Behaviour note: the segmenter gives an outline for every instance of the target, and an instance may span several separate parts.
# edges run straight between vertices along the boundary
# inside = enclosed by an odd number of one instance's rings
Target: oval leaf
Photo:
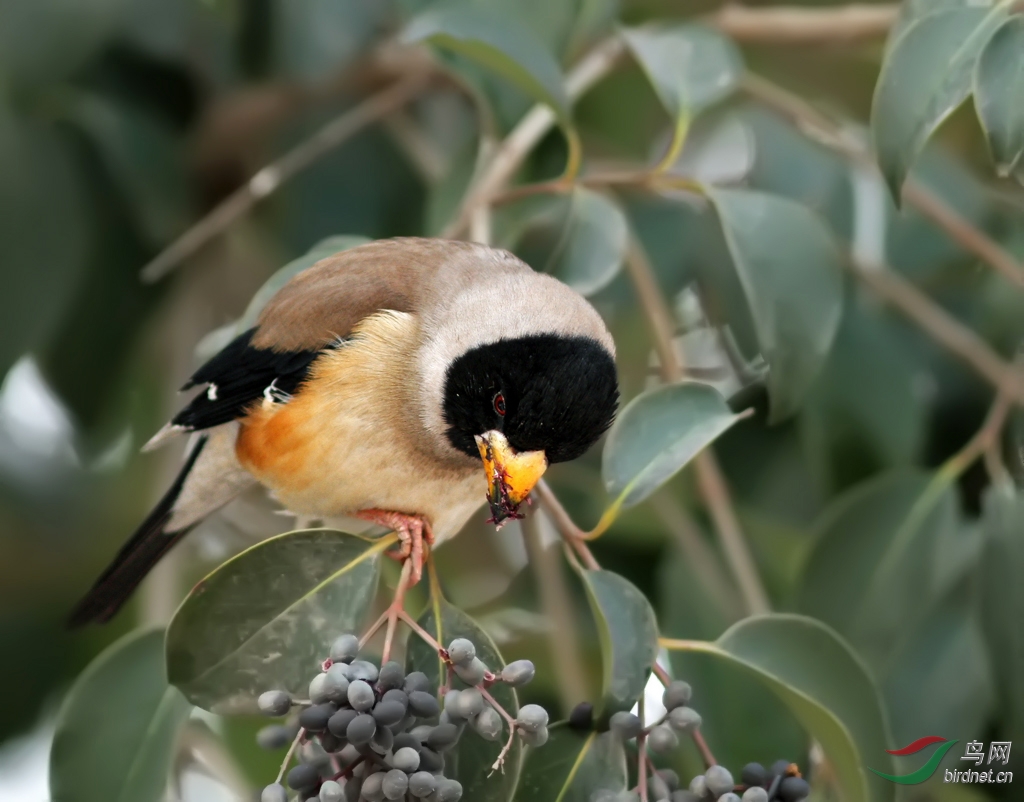
[[[571,729],[563,722],[551,727],[549,740],[543,747],[528,749],[514,799],[518,802],[537,802],[544,800],[563,802],[590,802],[594,794],[601,790],[626,791],[628,776],[625,752],[622,741],[609,733],[581,732]]]
[[[369,242],[369,238],[358,235],[336,235],[319,241],[306,253],[290,262],[275,272],[260,288],[254,295],[245,312],[236,325],[237,332],[241,333],[254,326],[262,310],[274,295],[289,281],[296,275],[325,258]]]
[[[1024,17],[1015,16],[1005,22],[992,36],[979,57],[974,77],[974,90],[977,112],[985,130],[998,171],[1004,177],[1010,175],[1018,166],[1024,153]]]
[[[723,233],[752,316],[760,350],[769,367],[767,382],[771,407],[770,422],[777,422],[795,413],[822,366],[838,328],[842,310],[842,269],[840,253],[822,219],[803,205],[786,198],[748,190],[707,189],[707,195],[717,211]]]
[[[593,191],[581,188],[573,193],[568,228],[561,248],[550,272],[583,295],[592,295],[607,286],[617,275],[625,259],[628,243],[628,226],[624,213],[614,201]]]
[[[616,712],[631,709],[642,694],[658,651],[658,637],[657,620],[648,600],[632,583],[615,573],[603,570],[582,570],[581,575],[598,629],[603,663],[602,700],[595,708],[596,713],[606,718]]]
[[[924,145],[939,126],[969,95],[975,65],[982,48],[1008,13],[1004,3],[992,9],[965,8],[927,15],[912,23],[892,45],[882,65],[872,104],[871,125],[876,157],[897,205],[900,201],[901,189],[911,165]]]
[[[617,497],[623,506],[629,507],[645,499],[738,420],[717,390],[707,385],[692,382],[660,387],[634,398],[619,414],[609,434],[603,452],[602,473],[608,492]]]
[[[255,699],[265,690],[280,689],[305,697],[309,680],[337,635],[358,630],[377,589],[381,554],[397,540],[393,535],[374,539],[324,529],[291,532],[261,542],[220,566],[193,589],[174,615],[167,632],[168,679],[196,705],[223,714],[256,712]]]
[[[59,712],[50,758],[49,779],[52,798],[61,802],[159,802],[164,799],[176,740],[193,707],[176,689],[168,685],[163,662],[164,634],[162,629],[131,633],[110,646],[86,668],[72,687]]]
[[[522,760],[522,745],[518,737],[507,756],[502,770],[492,772],[492,767],[507,739],[508,731],[504,731],[498,741],[492,742],[473,736],[461,739],[456,751],[448,755],[446,762],[446,775],[461,782],[464,790],[463,798],[500,801],[510,799],[517,782]],[[500,671],[506,663],[490,636],[466,613],[452,605],[435,592],[431,604],[417,622],[442,645],[447,646],[453,639],[461,637],[471,640],[476,647],[477,656],[494,672]],[[426,674],[435,686],[444,684],[447,670],[436,651],[413,634],[408,644],[407,659],[410,671],[417,670]],[[489,689],[494,698],[511,716],[517,716],[519,707],[515,690],[503,683],[497,683]],[[453,681],[455,687],[465,687],[456,677]]]
[[[779,697],[801,722],[811,736],[821,744],[833,767],[842,798],[850,802],[890,802],[895,799],[895,785],[869,773],[868,766],[892,774],[892,759],[886,752],[890,742],[883,708],[868,671],[845,642],[824,624],[802,616],[775,614],[745,620],[731,627],[715,642],[691,641],[667,641],[669,649],[707,654],[752,673]]]
[[[427,41],[441,48],[459,53],[505,77],[535,99],[551,106],[561,121],[567,122],[570,116],[569,103],[559,65],[535,34],[517,20],[485,7],[461,5],[428,10],[411,21],[401,38],[406,42]]]
[[[642,67],[666,111],[677,121],[694,115],[704,108],[726,97],[736,89],[744,72],[742,57],[733,42],[712,30],[698,25],[682,25],[667,27],[649,26],[623,29],[623,36],[632,54]]]

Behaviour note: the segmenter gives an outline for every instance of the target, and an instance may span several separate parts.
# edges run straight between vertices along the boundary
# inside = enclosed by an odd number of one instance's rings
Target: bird
[[[291,278],[266,304],[255,323],[202,365],[182,388],[200,390],[143,448],[148,451],[181,434],[192,438],[182,467],[167,491],[71,613],[68,623],[73,627],[111,619],[161,557],[202,520],[251,487],[261,484],[288,512],[314,519],[353,517],[387,527],[398,535],[396,558],[412,560],[412,582],[420,579],[425,551],[453,537],[485,503],[496,527],[514,518],[549,465],[578,458],[597,442],[614,420],[619,398],[614,341],[601,316],[584,297],[552,276],[538,272],[506,250],[464,241],[407,237],[372,241],[329,256]]]

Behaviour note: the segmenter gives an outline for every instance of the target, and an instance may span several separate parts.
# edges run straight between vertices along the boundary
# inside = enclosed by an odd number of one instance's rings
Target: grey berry
[[[427,692],[415,690],[409,693],[408,698],[409,708],[412,713],[421,718],[429,718],[438,715],[440,711],[440,706],[435,696]]]
[[[702,774],[694,776],[689,785],[689,791],[701,800],[708,795],[709,791],[706,776]]]
[[[522,729],[528,732],[537,732],[542,728],[547,726],[549,719],[547,711],[539,705],[533,704],[528,704],[521,708],[516,720],[517,725]]]
[[[668,725],[658,725],[652,729],[648,736],[647,742],[650,749],[657,754],[665,754],[675,750],[679,744],[678,736]]]
[[[420,767],[422,770],[430,772],[438,772],[443,770],[444,766],[444,759],[437,751],[427,746],[421,746],[418,750],[421,762]]]
[[[394,740],[393,747],[395,751],[404,747],[410,747],[418,749],[424,739],[418,738],[415,730],[410,732],[404,732],[396,734]],[[425,732],[429,735],[429,726]]]
[[[405,707],[398,702],[393,701],[389,702],[382,701],[373,708],[372,713],[378,724],[382,726],[389,726],[401,722],[405,716]]]
[[[770,778],[768,771],[762,764],[754,762],[744,766],[740,774],[741,783],[747,786],[766,786]]]
[[[300,726],[310,732],[321,732],[327,729],[327,725],[330,718],[336,711],[336,707],[329,703],[312,706],[301,711],[298,718]]]
[[[347,738],[347,731],[349,724],[360,714],[356,711],[351,709],[341,709],[332,715],[328,721],[328,731],[339,738]]]
[[[351,680],[363,680],[369,683],[377,682],[379,674],[379,670],[374,664],[364,660],[355,660],[350,665],[349,674]]]
[[[390,661],[381,666],[377,682],[379,687],[383,692],[392,689],[401,689],[405,681],[405,672],[403,666],[394,661]]]
[[[368,743],[373,737],[376,732],[376,721],[370,714],[363,713],[357,715],[349,724],[346,731],[346,737],[350,743],[357,746]]]
[[[742,797],[742,802],[768,802],[769,797],[766,789],[760,786],[752,786],[745,791]]]
[[[325,683],[327,676],[325,672],[321,672],[316,675],[310,683],[308,689],[309,698],[312,704],[321,704],[330,700],[325,691]]]
[[[287,791],[280,783],[274,783],[263,787],[260,799],[261,802],[287,802]]]
[[[770,768],[770,773],[772,777],[785,776],[791,764],[790,760],[780,759],[775,761]]]
[[[399,800],[405,795],[408,788],[408,777],[405,772],[396,769],[387,772],[382,783],[385,798],[389,800]]]
[[[448,648],[448,653],[450,658],[455,665],[468,665],[476,656],[476,651],[475,646],[470,640],[463,638],[456,638],[450,644]]]
[[[367,776],[363,781],[361,792],[361,797],[369,802],[380,802],[384,799],[383,782],[385,776],[382,772]]]
[[[283,748],[289,744],[293,737],[288,728],[282,725],[271,724],[264,727],[259,730],[256,735],[256,742],[261,748],[269,750],[277,750]]]
[[[383,695],[381,701],[386,702],[396,702],[401,704],[404,710],[408,708],[409,700],[408,694],[404,690],[398,689],[389,689]]]
[[[353,763],[361,757],[359,750],[352,744],[347,745],[338,752],[337,757],[342,767],[347,767]]]
[[[488,670],[486,665],[478,658],[474,658],[467,664],[456,664],[454,668],[456,675],[462,680],[469,685],[478,685],[483,681]]]
[[[690,685],[683,681],[672,681],[664,690],[662,699],[664,707],[669,711],[684,705],[688,704],[692,696],[692,689]]]
[[[344,792],[342,786],[337,782],[333,780],[326,780],[321,786],[319,794],[319,802],[341,802],[344,797]]]
[[[363,784],[363,780],[357,777],[353,777],[344,785],[345,798],[345,802],[358,802],[361,798],[361,792]]]
[[[372,688],[368,682],[363,680],[355,680],[350,683],[347,692],[348,701],[352,708],[360,712],[366,712],[372,709],[376,702],[376,697]]]
[[[708,768],[705,773],[706,780],[708,789],[716,798],[732,790],[735,784],[732,774],[725,768],[719,765],[715,765]]]
[[[643,725],[639,717],[631,713],[623,711],[613,714],[610,719],[610,728],[625,740],[631,740],[637,737],[643,730]]]
[[[530,682],[534,677],[536,672],[534,664],[529,660],[523,660],[513,661],[502,670],[501,675],[502,681],[513,687],[520,687]]]
[[[322,691],[325,700],[341,704],[347,700],[347,693],[350,683],[348,666],[342,663],[338,663],[331,666],[323,676]],[[311,685],[311,701],[312,699],[312,683]]]
[[[443,779],[439,781],[436,792],[438,802],[457,802],[461,799],[463,791],[462,785],[457,781],[450,779]]]
[[[450,747],[456,743],[459,737],[459,728],[453,724],[440,724],[433,728],[426,740],[426,744],[436,751],[442,751]]]
[[[299,755],[300,762],[319,767],[327,765],[330,761],[330,757],[321,745],[315,741],[310,740],[300,746]]]
[[[693,708],[687,707],[678,707],[671,710],[668,716],[668,724],[678,732],[692,732],[700,727],[702,723],[702,718]]]
[[[679,789],[680,781],[677,772],[671,769],[661,769],[656,772],[666,784],[671,792]]]
[[[475,688],[470,688],[460,692],[456,702],[455,712],[462,718],[466,720],[470,720],[477,715],[484,709],[485,703],[484,699],[480,691]]]
[[[410,696],[414,691],[429,692],[432,690],[432,685],[428,677],[423,672],[415,671],[407,674],[403,688]]]
[[[502,721],[498,713],[492,708],[488,706],[483,709],[472,721],[472,725],[476,732],[486,740],[493,741],[498,740],[502,733]]]
[[[437,786],[437,779],[430,773],[426,771],[419,771],[412,774],[409,778],[409,791],[414,797],[421,798],[426,797],[433,793]]]
[[[393,745],[394,736],[390,729],[383,727],[378,727],[370,743],[371,749],[382,756],[392,749]]]
[[[718,802],[741,802],[741,798],[734,792],[729,791],[718,798]]]
[[[778,790],[778,798],[783,802],[799,802],[807,798],[810,792],[810,787],[807,781],[801,777],[789,776],[782,780]]]
[[[332,644],[329,653],[329,657],[333,663],[349,663],[357,657],[359,650],[359,639],[355,635],[349,634],[345,634],[338,637]]]
[[[319,741],[324,750],[329,753],[334,753],[342,749],[345,744],[343,738],[338,737],[330,731],[330,719],[328,722],[328,731],[319,734]]]
[[[664,780],[656,774],[649,776],[649,798],[659,802],[668,802],[670,794],[670,790]]]
[[[670,802],[701,802],[700,798],[688,790],[677,790],[672,793],[670,797]]]
[[[456,719],[461,719],[462,717],[458,712],[459,698],[462,692],[458,690],[450,690],[445,694],[443,708],[445,713],[450,717]]]
[[[398,769],[408,774],[418,770],[420,763],[420,757],[416,749],[409,747],[404,747],[395,751],[392,762],[395,769]]]
[[[549,739],[549,729],[545,726],[533,731],[527,731],[521,727],[517,728],[518,733],[525,744],[532,747],[539,747],[544,745]]]
[[[281,691],[269,691],[262,694],[258,697],[257,705],[260,711],[269,716],[280,716],[284,715],[289,711],[291,704],[291,697],[287,692]]]
[[[298,764],[288,771],[286,779],[288,786],[294,790],[307,790],[317,785],[320,779],[318,771],[314,766],[306,764]]]

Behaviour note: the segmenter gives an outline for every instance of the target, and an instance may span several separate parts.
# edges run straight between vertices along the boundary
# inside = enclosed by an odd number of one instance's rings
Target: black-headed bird
[[[110,619],[161,557],[194,526],[252,485],[260,483],[290,512],[312,518],[357,517],[391,528],[400,536],[400,557],[413,559],[412,580],[419,580],[425,547],[453,537],[486,501],[496,525],[512,518],[549,465],[581,456],[611,424],[619,401],[613,341],[599,314],[581,295],[552,277],[538,273],[506,251],[465,242],[404,238],[371,242],[327,258],[295,276],[267,304],[254,327],[234,339],[194,374],[185,387],[201,390],[146,446],[150,449],[177,434],[198,432],[176,481],[71,614],[71,625]]]

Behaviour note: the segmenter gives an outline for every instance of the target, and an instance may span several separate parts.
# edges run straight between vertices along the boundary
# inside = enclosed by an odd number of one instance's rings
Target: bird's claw
[[[392,529],[399,539],[400,543],[398,551],[389,553],[391,557],[401,562],[408,560],[412,562],[410,581],[411,585],[417,584],[422,577],[423,567],[429,548],[434,542],[433,532],[429,521],[425,517],[372,509],[358,512],[358,517]]]

